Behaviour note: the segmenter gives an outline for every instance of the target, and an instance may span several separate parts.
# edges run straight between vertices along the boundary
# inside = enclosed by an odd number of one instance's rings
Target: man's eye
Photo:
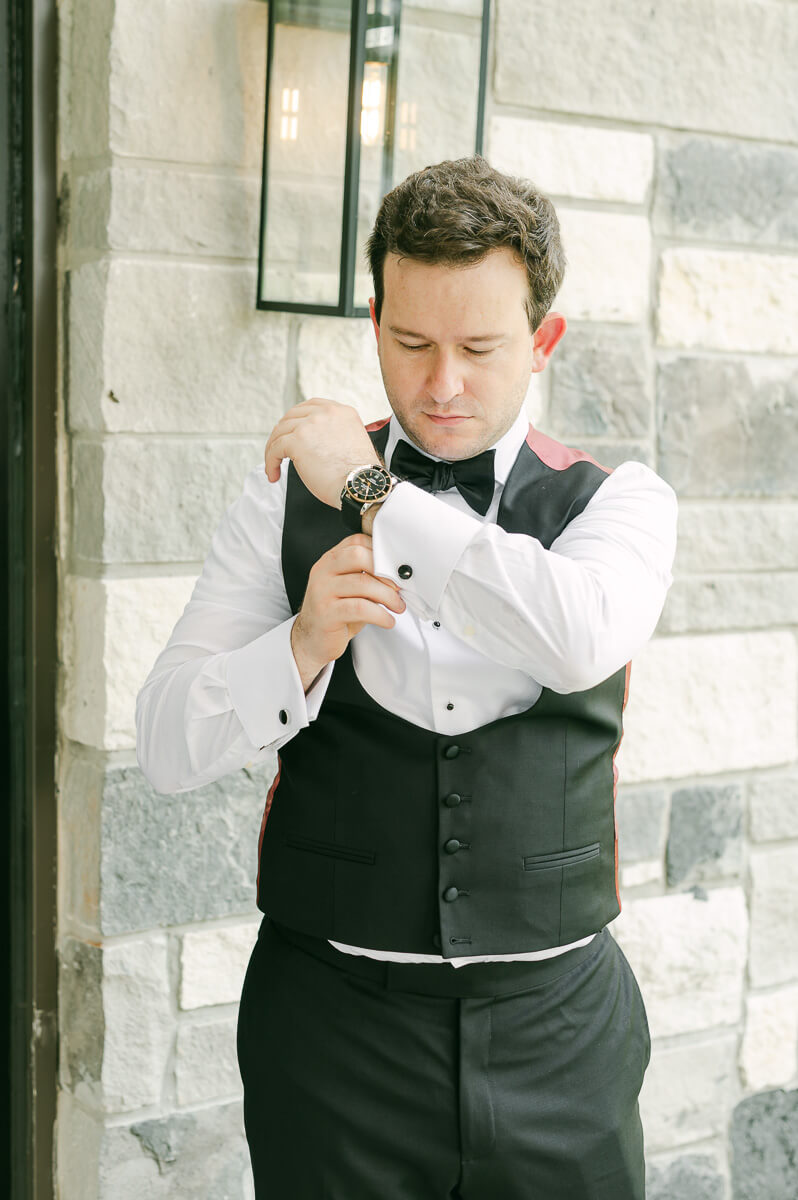
[[[422,350],[426,348],[426,344],[420,344],[416,345],[399,342],[399,345],[406,349],[411,351],[415,351]]]
[[[482,356],[491,354],[495,348],[492,348],[484,350],[478,350],[466,347],[466,351],[473,356]]]

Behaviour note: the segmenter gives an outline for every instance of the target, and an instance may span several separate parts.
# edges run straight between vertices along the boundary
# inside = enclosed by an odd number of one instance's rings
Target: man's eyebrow
[[[493,333],[473,336],[467,336],[461,339],[462,342],[474,343],[498,340],[505,336],[504,333]],[[423,341],[429,340],[423,334],[391,325],[388,327],[391,333],[402,336],[414,338]]]

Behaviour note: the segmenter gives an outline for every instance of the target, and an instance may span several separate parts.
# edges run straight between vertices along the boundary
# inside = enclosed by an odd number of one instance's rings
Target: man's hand
[[[296,406],[283,416],[272,431],[265,449],[265,466],[268,479],[276,483],[280,476],[280,463],[285,458],[291,458],[302,481],[315,497],[329,506],[340,509],[340,495],[348,475],[354,468],[376,463],[379,457],[355,408],[326,399],[312,398]]]
[[[340,657],[351,639],[367,623],[387,629],[394,627],[395,619],[385,608],[401,613],[406,606],[393,582],[373,576],[372,539],[360,533],[346,538],[322,556],[311,568],[303,604],[291,631],[291,645],[305,692],[328,663]]]

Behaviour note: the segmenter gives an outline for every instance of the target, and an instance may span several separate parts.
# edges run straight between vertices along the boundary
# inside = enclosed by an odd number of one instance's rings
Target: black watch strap
[[[362,527],[363,505],[363,501],[357,501],[350,496],[343,494],[341,500],[341,513],[344,523],[351,532],[362,532]]]

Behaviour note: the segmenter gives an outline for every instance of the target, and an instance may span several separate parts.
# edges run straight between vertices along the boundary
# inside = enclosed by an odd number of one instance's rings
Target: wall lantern
[[[345,316],[365,316],[372,287],[363,250],[382,197],[396,183],[427,164],[482,152],[490,0],[269,0],[265,128],[257,306],[261,309]]]

